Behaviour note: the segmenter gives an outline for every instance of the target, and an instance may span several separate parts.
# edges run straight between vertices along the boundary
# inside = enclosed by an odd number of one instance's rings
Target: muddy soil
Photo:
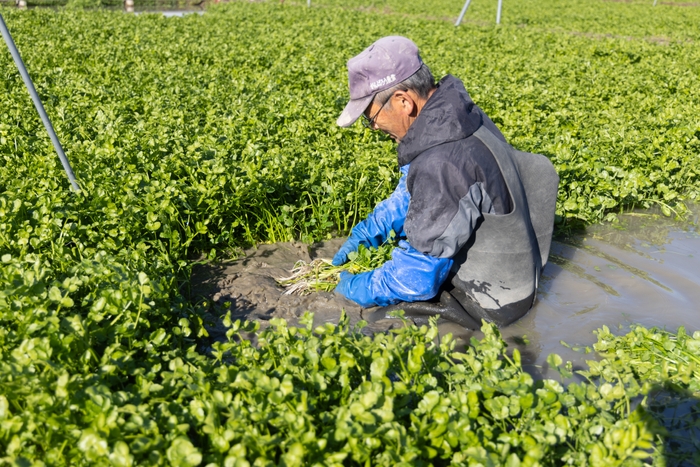
[[[306,311],[314,313],[314,326],[326,323],[337,324],[344,309],[352,327],[362,320],[363,308],[335,292],[318,292],[303,296],[285,294],[284,288],[278,285],[275,279],[291,275],[292,266],[299,260],[310,261],[317,258],[331,258],[345,239],[335,239],[310,246],[299,242],[260,245],[256,248],[247,250],[242,259],[222,262],[216,265],[198,265],[193,268],[191,283],[193,298],[197,301],[206,301],[209,311],[206,321],[210,337],[215,340],[224,339],[226,329],[220,320],[229,311],[232,319],[257,320],[264,329],[272,318],[284,318],[290,326],[299,326],[299,320]],[[362,332],[368,335],[389,330],[401,324],[395,320],[381,320],[364,328]]]

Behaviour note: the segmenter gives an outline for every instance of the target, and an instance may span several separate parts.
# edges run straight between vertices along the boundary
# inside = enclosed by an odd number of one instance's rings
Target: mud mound
[[[318,292],[303,296],[285,295],[284,288],[277,284],[275,278],[289,276],[295,262],[299,260],[310,261],[317,258],[331,258],[345,239],[335,239],[310,246],[298,242],[261,245],[254,249],[247,250],[243,258],[214,265],[199,265],[193,268],[191,281],[192,297],[198,301],[206,301],[210,307],[206,319],[208,332],[213,340],[225,339],[225,328],[220,320],[230,311],[232,319],[258,320],[263,328],[269,324],[269,320],[276,317],[285,319],[290,325],[299,326],[298,321],[306,311],[314,312],[314,325],[329,323],[337,324],[343,309],[348,316],[352,326],[362,319],[363,308],[334,292]],[[399,320],[380,320],[362,330],[367,334],[385,331],[402,324]]]

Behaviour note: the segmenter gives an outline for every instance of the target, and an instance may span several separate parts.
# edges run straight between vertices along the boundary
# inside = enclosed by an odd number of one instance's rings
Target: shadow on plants
[[[645,405],[646,410],[656,424],[658,454],[668,467],[687,467],[700,465],[700,398],[688,391],[672,384],[655,386],[646,398]]]

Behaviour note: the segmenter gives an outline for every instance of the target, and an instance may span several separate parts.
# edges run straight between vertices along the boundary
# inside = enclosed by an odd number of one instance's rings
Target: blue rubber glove
[[[351,234],[350,236],[333,257],[332,262],[333,266],[339,266],[346,263],[348,260],[348,254],[358,249],[360,242],[360,238],[355,236]]]
[[[339,266],[348,261],[348,254],[357,250],[360,244],[369,247],[377,247],[385,242],[392,229],[399,238],[404,237],[403,227],[410,199],[406,186],[406,177],[408,173],[409,164],[400,168],[402,175],[397,186],[391,196],[377,205],[371,214],[352,229],[351,234],[332,259],[332,265]]]
[[[427,300],[437,295],[440,287],[446,279],[453,263],[451,258],[439,258],[424,254],[414,249],[407,241],[399,241],[399,248],[395,248],[392,253],[392,259],[379,268],[372,271],[353,275],[344,271],[340,276],[340,282],[335,288],[340,294],[364,307],[379,306],[385,306],[403,301],[410,302]]]

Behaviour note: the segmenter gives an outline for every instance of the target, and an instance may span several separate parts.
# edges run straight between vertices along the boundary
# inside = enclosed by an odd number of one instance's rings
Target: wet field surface
[[[674,221],[653,211],[637,212],[621,215],[619,223],[591,226],[583,233],[555,240],[539,286],[537,303],[524,318],[500,330],[510,347],[516,347],[522,352],[524,368],[535,377],[551,376],[545,363],[549,353],[556,353],[573,362],[576,369],[585,367],[585,361],[596,357],[578,349],[595,343],[594,330],[605,325],[615,332],[624,333],[635,323],[648,327],[657,326],[674,332],[682,325],[691,333],[700,329],[700,230],[698,226],[699,209],[695,206],[694,211],[685,221]],[[314,312],[315,325],[338,321],[341,309],[345,310],[353,324],[361,320],[364,309],[334,293],[316,293],[303,297],[285,295],[273,278],[286,276],[297,260],[332,256],[345,239],[335,239],[312,247],[299,243],[285,243],[261,246],[247,252],[243,258],[214,265],[199,266],[194,269],[191,283],[194,296],[207,302],[210,312],[209,327],[212,340],[223,338],[225,331],[218,318],[230,310],[233,319],[258,320],[265,327],[271,318],[282,317],[294,326],[306,310]],[[450,322],[439,322],[440,334],[452,333],[462,346],[472,337],[480,337],[480,331],[468,330]],[[390,319],[374,323],[362,331],[368,334],[385,331],[401,325],[400,321]],[[562,340],[574,349],[562,345]]]

